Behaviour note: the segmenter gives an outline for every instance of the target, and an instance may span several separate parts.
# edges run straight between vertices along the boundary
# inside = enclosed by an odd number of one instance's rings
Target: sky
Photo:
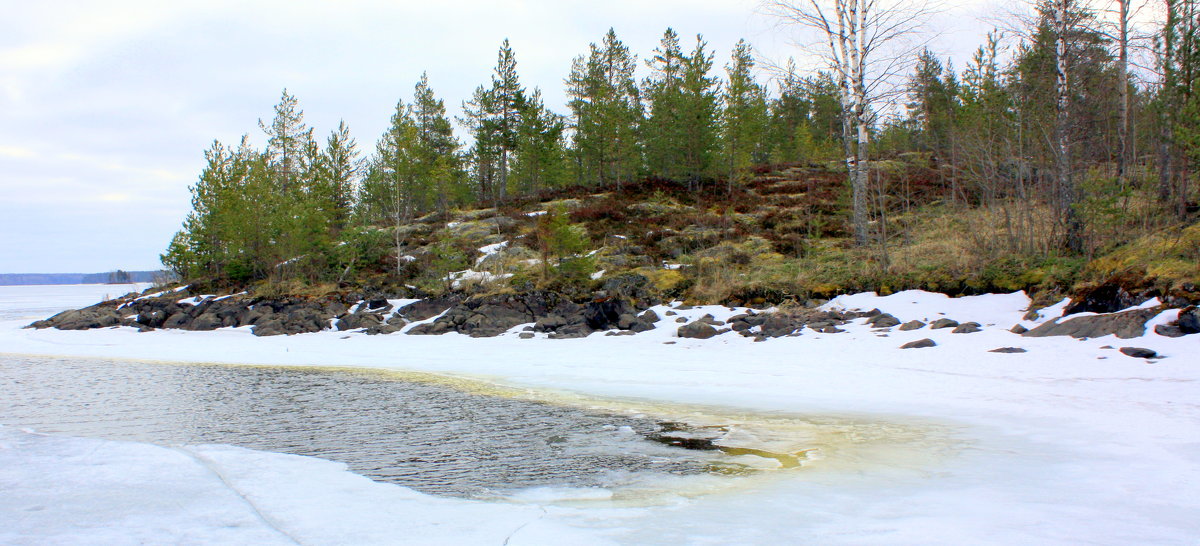
[[[572,61],[611,28],[642,59],[654,49],[667,26],[676,29],[689,49],[695,34],[703,34],[720,70],[737,40],[745,37],[767,60],[799,55],[793,35],[760,12],[757,0],[559,1],[204,1],[8,2],[0,19],[0,273],[93,272],[160,268],[159,257],[191,207],[189,189],[203,166],[203,151],[215,140],[235,144],[244,133],[261,145],[260,118],[269,118],[283,88],[298,98],[307,122],[321,139],[344,118],[363,152],[370,152],[399,99],[409,100],[421,72],[428,71],[432,87],[454,116],[475,86],[488,82],[500,42],[511,39],[523,85],[541,87],[549,105],[566,114],[563,83]],[[990,25],[981,19],[989,10],[983,0],[954,3],[931,18],[930,28],[939,32],[929,45],[963,65]],[[816,69],[812,63],[800,62],[802,70]]]

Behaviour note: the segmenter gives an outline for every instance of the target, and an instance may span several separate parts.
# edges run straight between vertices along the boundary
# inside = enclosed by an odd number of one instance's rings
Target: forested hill
[[[1085,11],[1066,17],[1047,8],[1029,22],[1011,55],[1001,55],[998,35],[989,35],[960,73],[928,50],[912,56],[901,109],[861,93],[866,81],[847,81],[852,71],[803,71],[792,64],[763,82],[749,44],[740,41],[721,70],[703,39],[683,40],[670,28],[644,62],[650,73],[639,82],[634,73],[641,60],[610,31],[575,60],[566,79],[569,113],[558,114],[518,74],[517,55],[505,40],[489,80],[477,88],[457,119],[471,145],[465,146],[427,77],[420,77],[410,101],[398,101],[388,127],[365,158],[344,122],[321,143],[306,124],[298,99],[284,92],[271,120],[259,122],[267,144],[258,149],[247,136],[236,147],[214,142],[193,192],[193,209],[162,259],[167,267],[196,285],[289,294],[353,290],[391,294],[551,289],[583,297],[615,275],[634,273],[651,280],[661,294],[703,302],[778,301],[855,291],[921,288],[955,294],[1023,289],[1046,295],[1105,288],[1195,300],[1200,277],[1200,230],[1197,220],[1200,96],[1190,75],[1200,66],[1197,14],[1187,11],[1163,28],[1162,80],[1151,86],[1131,77],[1124,44],[1108,38]]]
[[[30,273],[22,274],[0,273],[0,285],[48,285],[71,284],[138,283],[147,283],[161,281],[166,273],[162,271],[115,271],[100,273]]]

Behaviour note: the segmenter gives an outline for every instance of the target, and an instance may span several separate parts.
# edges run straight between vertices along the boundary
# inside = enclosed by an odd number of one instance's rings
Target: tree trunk
[[[1119,148],[1119,154],[1117,158],[1117,175],[1120,189],[1124,190],[1126,186],[1129,151],[1129,89],[1128,66],[1128,30],[1129,0],[1118,0],[1119,8],[1119,45],[1118,57],[1119,61],[1118,73],[1119,97],[1119,124],[1118,128]]]
[[[1057,91],[1055,127],[1057,196],[1060,215],[1065,225],[1064,247],[1072,253],[1081,253],[1083,249],[1083,226],[1076,210],[1077,197],[1071,170],[1070,143],[1069,83],[1068,78],[1067,44],[1069,27],[1068,19],[1071,0],[1055,0],[1054,7],[1056,91]]]

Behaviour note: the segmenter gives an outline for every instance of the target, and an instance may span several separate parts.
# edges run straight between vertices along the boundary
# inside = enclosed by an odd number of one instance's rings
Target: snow
[[[475,265],[480,265],[490,257],[495,254],[507,248],[509,244],[509,241],[503,241],[503,242],[487,245],[479,248],[478,251],[483,254],[476,260]]]
[[[535,211],[527,213],[526,212],[526,216],[531,217],[535,217],[547,214],[549,212],[545,210],[538,210],[540,211]]]
[[[467,270],[452,272],[447,275],[447,279],[452,281],[451,285],[456,288],[462,286],[463,283],[469,283],[473,282],[482,283],[488,283],[505,279],[512,277],[513,274],[506,273],[500,274],[484,271]]]
[[[129,328],[68,332],[19,328],[60,309],[98,302],[105,287],[0,287],[0,352],[167,361],[379,368],[420,371],[484,380],[598,407],[619,403],[645,413],[690,419],[702,414],[732,424],[797,419],[812,425],[795,433],[818,449],[802,469],[768,471],[732,490],[679,489],[677,496],[652,503],[622,503],[604,489],[544,488],[515,492],[506,503],[428,497],[399,486],[371,482],[329,461],[220,446],[169,447],[39,435],[0,428],[0,543],[135,543],[474,544],[675,544],[684,543],[957,544],[1194,544],[1200,530],[1200,335],[1169,339],[1150,332],[1138,339],[1023,338],[1006,330],[1021,321],[1029,302],[1023,293],[954,298],[920,292],[839,296],[827,306],[883,310],[902,320],[948,318],[985,324],[978,334],[952,334],[950,329],[874,332],[860,320],[846,326],[843,334],[805,334],[758,343],[729,332],[708,340],[677,338],[675,318],[713,315],[719,321],[746,310],[714,305],[674,311],[660,305],[658,329],[634,336],[562,340],[354,334],[339,332],[256,338],[246,329],[138,332]],[[1166,356],[1157,360],[1131,359],[1108,347],[1143,346]],[[938,343],[931,349],[899,350],[900,344],[926,337]],[[1025,347],[1024,354],[990,354],[990,348]],[[1151,320],[1151,325],[1173,320],[1172,309]]]

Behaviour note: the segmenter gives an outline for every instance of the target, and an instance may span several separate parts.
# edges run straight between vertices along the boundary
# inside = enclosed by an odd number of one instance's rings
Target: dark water
[[[313,456],[347,463],[352,471],[374,479],[401,484],[427,493],[486,498],[517,489],[541,486],[593,486],[617,488],[664,476],[705,473],[722,455],[664,446],[644,438],[658,427],[653,421],[510,398],[469,393],[444,385],[404,380],[381,373],[330,370],[204,365],[174,365],[113,361],[0,356],[0,424],[32,428],[44,432],[171,445],[217,443],[261,450]]]

